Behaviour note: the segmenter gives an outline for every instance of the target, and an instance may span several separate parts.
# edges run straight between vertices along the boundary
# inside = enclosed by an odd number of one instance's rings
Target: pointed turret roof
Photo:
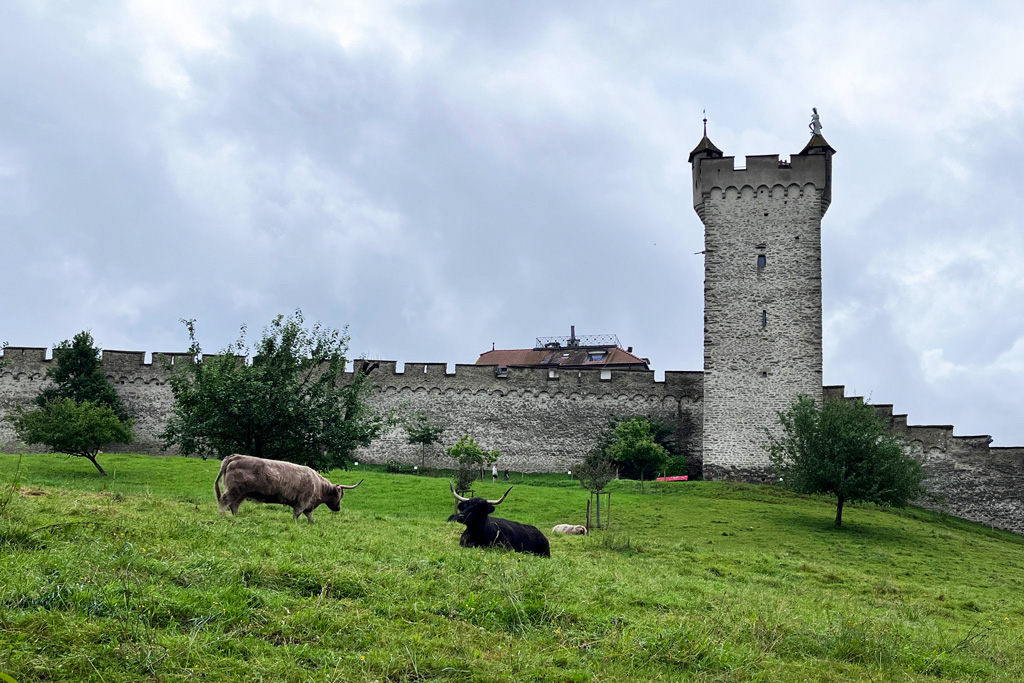
[[[799,155],[818,154],[829,152],[833,154],[837,151],[832,148],[820,133],[812,134],[812,135],[809,141]]]
[[[710,157],[722,157],[724,153],[713,144],[705,133],[705,134],[694,150],[690,152],[688,159],[689,164],[693,162],[695,156],[702,153],[706,153]]]

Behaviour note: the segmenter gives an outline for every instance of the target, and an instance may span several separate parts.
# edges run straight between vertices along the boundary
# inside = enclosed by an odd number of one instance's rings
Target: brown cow
[[[286,462],[245,455],[233,454],[223,459],[215,485],[215,494],[222,514],[229,509],[234,516],[242,501],[247,499],[265,503],[273,503],[292,506],[296,522],[300,514],[304,514],[309,522],[313,523],[312,513],[320,504],[325,504],[333,511],[338,512],[345,490],[357,488],[362,482],[350,486],[333,484],[309,467]],[[222,495],[219,483],[223,477],[225,489]]]

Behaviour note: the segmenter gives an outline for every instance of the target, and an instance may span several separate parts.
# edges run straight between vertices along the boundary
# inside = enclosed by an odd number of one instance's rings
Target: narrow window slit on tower
[[[766,266],[766,254],[759,254],[757,258],[757,266],[760,270]]]
[[[766,329],[767,327],[767,312],[766,310],[762,310],[762,314],[761,319],[762,329]]]

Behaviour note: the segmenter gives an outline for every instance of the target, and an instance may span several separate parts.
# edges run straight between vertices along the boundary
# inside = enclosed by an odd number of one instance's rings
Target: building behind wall
[[[821,219],[830,204],[832,149],[820,134],[813,135],[806,147],[789,162],[781,161],[778,155],[747,156],[745,168],[735,168],[734,157],[727,157],[705,136],[691,154],[694,207],[705,227],[703,468],[705,477],[763,480],[770,476],[763,429],[777,427],[777,412],[786,410],[798,395],[803,394],[822,400],[822,377]]]

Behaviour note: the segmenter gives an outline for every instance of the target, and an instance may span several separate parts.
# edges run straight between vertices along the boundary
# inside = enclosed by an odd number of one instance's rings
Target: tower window
[[[767,312],[766,310],[762,310],[761,322],[762,328],[762,329],[766,329],[767,327]]]
[[[757,268],[761,269],[766,266],[766,254],[759,254],[757,257]]]

